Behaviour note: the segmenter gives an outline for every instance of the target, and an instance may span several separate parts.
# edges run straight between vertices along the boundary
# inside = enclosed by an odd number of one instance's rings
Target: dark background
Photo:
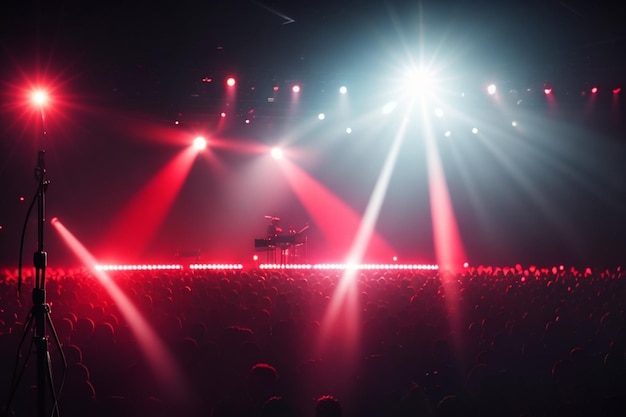
[[[368,125],[349,139],[321,128],[303,133],[301,127],[322,108],[333,108],[330,92],[343,82],[350,86],[352,113],[367,113],[393,94],[385,86],[398,62],[419,56],[420,45],[426,57],[445,64],[448,95],[457,107],[457,132],[480,125],[481,140],[468,133],[437,141],[460,232],[470,263],[613,266],[624,262],[626,243],[623,108],[607,90],[624,84],[625,29],[623,11],[611,2],[555,1],[327,1],[305,2],[236,0],[221,2],[81,2],[73,1],[23,2],[4,7],[0,23],[2,100],[0,154],[0,265],[15,266],[28,202],[36,190],[37,116],[22,103],[29,85],[52,84],[56,106],[47,113],[46,166],[51,183],[47,195],[47,218],[58,217],[89,248],[97,248],[123,206],[182,146],[158,139],[157,131],[187,135],[199,128],[214,131],[224,92],[222,80],[231,73],[239,80],[236,113],[241,120],[254,108],[255,124],[236,124],[220,135],[230,141],[271,145],[290,135],[292,145],[311,157],[299,160],[300,166],[359,213],[363,211],[400,119]],[[252,238],[263,234],[266,214],[278,215],[299,226],[313,221],[281,177],[266,169],[267,181],[248,169],[258,155],[216,150],[216,156],[227,169],[219,173],[205,161],[196,161],[171,211],[140,260],[169,260],[177,250],[198,249],[210,261],[243,262],[252,255]],[[397,251],[402,261],[434,262],[429,199],[419,122],[411,124],[376,228]],[[76,261],[51,229],[46,229],[46,245],[51,265],[70,265]],[[311,224],[311,261],[339,257],[345,248],[328,248],[315,224]],[[287,119],[287,88],[294,80],[303,83],[301,108],[292,121]],[[505,106],[496,107],[483,94],[485,85],[493,79],[498,83]],[[26,266],[35,247],[36,229],[31,218],[25,243]],[[544,85],[553,86],[558,106],[550,106],[540,92]],[[266,100],[274,84],[282,87],[277,102],[270,106]],[[586,91],[594,84],[601,89],[594,103]],[[520,122],[520,130],[510,130],[511,117]]]

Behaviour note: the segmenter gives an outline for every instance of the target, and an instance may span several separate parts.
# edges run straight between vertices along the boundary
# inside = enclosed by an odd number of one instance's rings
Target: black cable
[[[22,280],[22,271],[23,251],[27,225],[34,206],[36,201],[38,201],[39,191],[40,193],[39,187],[32,201],[29,206],[24,222],[21,235],[20,242],[19,252],[18,267],[18,284],[17,291],[18,297],[20,296]]]

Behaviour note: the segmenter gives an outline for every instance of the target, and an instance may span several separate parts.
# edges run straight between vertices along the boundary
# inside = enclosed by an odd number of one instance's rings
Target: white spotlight
[[[491,84],[487,87],[487,91],[489,95],[494,95],[496,93],[497,89],[495,84]]]
[[[406,77],[407,88],[413,96],[421,96],[425,95],[429,93],[433,90],[435,82],[434,78],[428,71],[420,69],[415,69],[410,71],[409,71]]]
[[[318,113],[318,119],[320,120],[324,120],[325,118],[326,117],[324,113],[320,113],[319,115]]]
[[[347,130],[345,130],[347,134],[351,134],[352,133],[352,129],[349,127],[347,128],[345,129]]]
[[[271,154],[274,159],[280,159],[283,157],[283,153],[282,149],[278,147],[274,147],[271,151]]]
[[[396,108],[397,104],[396,102],[389,102],[384,106],[382,110],[383,114],[389,114]]]
[[[517,127],[518,126],[518,122],[514,120],[513,120],[511,124],[513,127]]]
[[[342,86],[339,88],[339,92],[342,94],[346,94],[347,92],[347,88],[346,86]]]
[[[473,129],[472,127],[472,132],[473,134],[477,134],[478,132],[478,130],[475,126]]]

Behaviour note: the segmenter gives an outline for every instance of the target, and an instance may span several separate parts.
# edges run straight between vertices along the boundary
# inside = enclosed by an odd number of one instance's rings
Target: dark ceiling
[[[626,33],[621,7],[614,2],[517,0],[509,1],[477,0],[370,1],[258,1],[254,0],[208,1],[182,1],[172,2],[134,1],[85,2],[77,1],[16,2],[1,18],[4,79],[10,78],[17,67],[27,70],[33,65],[70,74],[86,86],[113,88],[131,78],[135,83],[139,67],[147,82],[176,90],[200,71],[208,74],[235,70],[250,77],[331,76],[379,70],[388,48],[405,42],[412,47],[424,39],[430,44],[463,52],[457,66],[463,70],[464,60],[481,60],[485,71],[499,72],[505,75],[544,78],[595,78],[594,82],[623,76]]]

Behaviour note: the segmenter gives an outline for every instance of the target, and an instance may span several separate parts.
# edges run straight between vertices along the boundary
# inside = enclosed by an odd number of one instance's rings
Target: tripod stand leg
[[[53,415],[60,416],[58,405],[59,395],[63,388],[65,380],[67,366],[67,362],[62,345],[52,321],[49,312],[45,316],[50,329],[51,329],[56,345],[60,353],[63,365],[63,372],[60,384],[58,390],[54,390],[54,382],[49,351],[47,351],[47,369],[48,383],[51,389],[51,392],[53,403],[52,409]]]

